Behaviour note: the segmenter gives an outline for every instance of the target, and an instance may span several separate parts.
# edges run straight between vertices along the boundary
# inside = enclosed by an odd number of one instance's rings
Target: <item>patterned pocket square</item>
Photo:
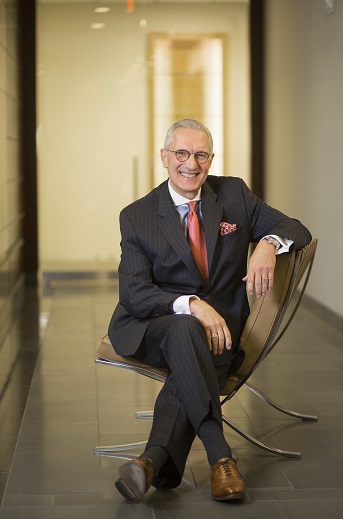
[[[227,234],[231,233],[237,230],[237,228],[236,224],[232,224],[225,222],[221,222],[220,225],[220,235],[223,236]]]

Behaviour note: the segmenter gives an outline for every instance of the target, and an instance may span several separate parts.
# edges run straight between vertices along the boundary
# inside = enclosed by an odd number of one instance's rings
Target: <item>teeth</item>
[[[198,173],[193,174],[185,173],[186,172],[181,172],[181,175],[186,177],[187,178],[193,178],[198,175],[196,174]]]

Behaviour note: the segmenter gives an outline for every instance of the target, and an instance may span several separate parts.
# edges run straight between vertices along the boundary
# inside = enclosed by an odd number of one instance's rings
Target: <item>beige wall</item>
[[[153,32],[176,31],[182,33],[226,33],[228,42],[226,73],[227,92],[225,110],[227,128],[225,148],[227,169],[226,174],[241,176],[249,181],[249,144],[248,3],[230,4],[182,4],[182,17],[173,4],[144,3],[137,6],[132,15],[126,15],[125,4],[112,5],[109,15],[94,15],[92,4],[56,5],[38,4],[38,102],[39,234],[41,270],[52,269],[115,268],[120,257],[118,217],[119,211],[137,196],[142,196],[150,189],[148,104],[147,77],[147,33]],[[104,30],[90,30],[90,24],[96,20],[107,22]],[[137,164],[138,186],[133,185],[133,164]],[[147,19],[146,27],[140,27],[140,19]],[[216,173],[214,161],[211,172]]]
[[[343,152],[343,0],[336,0],[334,14],[327,14],[324,0],[266,0],[266,129],[267,201],[288,213],[301,219],[319,239],[319,247],[308,291],[311,296],[337,314],[343,317],[343,294],[342,269],[343,247],[342,233],[343,215],[343,176],[342,172]]]

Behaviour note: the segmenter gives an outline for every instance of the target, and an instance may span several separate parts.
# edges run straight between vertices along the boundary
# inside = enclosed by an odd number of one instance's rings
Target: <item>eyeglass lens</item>
[[[190,157],[191,153],[186,150],[176,150],[175,153],[176,157],[180,162],[184,162],[185,161]],[[203,163],[207,161],[210,155],[206,152],[198,152],[194,153],[195,158],[198,163]]]

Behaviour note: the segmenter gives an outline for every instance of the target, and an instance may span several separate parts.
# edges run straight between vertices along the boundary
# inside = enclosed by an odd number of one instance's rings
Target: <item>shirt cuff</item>
[[[269,234],[271,235],[267,235],[262,238],[263,239],[269,236],[275,239],[280,243],[281,247],[276,251],[276,255],[278,255],[284,253],[289,252],[291,246],[294,242],[293,240],[286,238],[282,238],[280,237],[281,236]]]
[[[201,299],[197,296],[193,295],[187,295],[183,296],[179,296],[177,299],[174,300],[173,305],[173,310],[175,314],[186,314],[191,315],[191,313],[189,305],[190,298],[192,298]]]

